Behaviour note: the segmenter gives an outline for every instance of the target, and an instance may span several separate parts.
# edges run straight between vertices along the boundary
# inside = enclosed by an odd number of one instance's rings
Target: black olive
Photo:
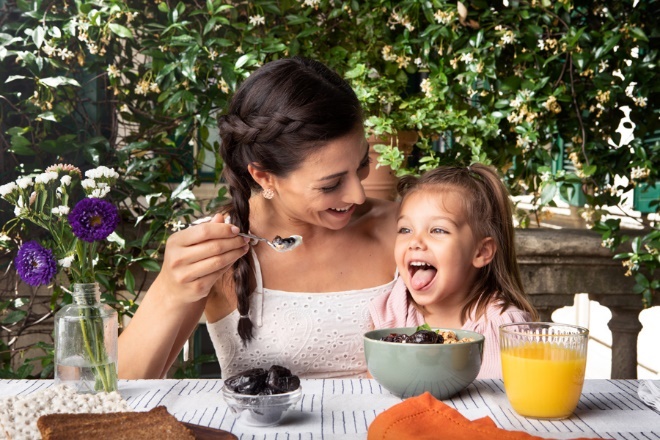
[[[439,332],[437,335],[437,339],[436,343],[438,344],[442,344],[444,343],[444,339],[442,335]]]
[[[256,395],[262,392],[266,387],[266,382],[268,375],[267,371],[261,368],[248,370],[233,376],[225,380],[225,386],[232,391],[241,394]]]
[[[435,344],[437,340],[439,335],[434,331],[425,330],[421,330],[411,334],[408,341],[409,343],[426,344]]]

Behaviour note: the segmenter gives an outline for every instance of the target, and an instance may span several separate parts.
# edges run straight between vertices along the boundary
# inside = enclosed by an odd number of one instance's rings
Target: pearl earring
[[[273,189],[271,188],[266,188],[262,190],[262,195],[264,198],[269,200],[273,198],[275,194]]]

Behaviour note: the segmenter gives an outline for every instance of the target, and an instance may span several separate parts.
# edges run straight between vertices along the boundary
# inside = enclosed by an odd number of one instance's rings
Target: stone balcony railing
[[[612,356],[611,379],[628,379],[637,378],[637,340],[642,327],[639,316],[643,308],[640,295],[633,294],[634,278],[625,276],[620,262],[612,259],[613,255],[607,248],[601,247],[601,236],[588,230],[555,229],[528,229],[516,231],[517,250],[522,279],[525,287],[539,313],[541,321],[551,321],[552,313],[559,308],[573,305],[575,293],[587,293],[590,299],[598,302],[611,311],[612,317],[608,324],[612,334]],[[660,305],[660,298],[654,298],[654,305]]]

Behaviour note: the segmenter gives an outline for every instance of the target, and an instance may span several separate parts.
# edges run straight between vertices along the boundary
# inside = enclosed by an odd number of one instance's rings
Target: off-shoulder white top
[[[222,377],[226,378],[251,368],[268,368],[274,364],[283,366],[303,378],[367,377],[362,335],[374,327],[367,307],[371,299],[392,289],[395,279],[384,285],[368,289],[323,293],[289,292],[264,288],[259,263],[255,253],[251,251],[255,269],[256,289],[252,294],[249,315],[254,325],[253,340],[244,347],[237,332],[239,314],[237,310],[217,322],[206,324],[220,364]]]

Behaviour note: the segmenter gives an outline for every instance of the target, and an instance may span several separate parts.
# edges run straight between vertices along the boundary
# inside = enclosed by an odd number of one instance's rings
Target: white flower
[[[303,6],[308,6],[316,8],[318,8],[319,3],[320,5],[320,0],[305,0],[302,2]]]
[[[630,53],[633,58],[638,58],[639,56],[639,47],[635,47],[633,48],[632,48]]]
[[[75,258],[75,255],[71,255],[59,260],[58,259],[58,264],[64,268],[70,268],[71,265]]]
[[[44,172],[46,173],[39,174],[35,179],[35,183],[39,184],[40,183],[45,185],[52,181],[56,180],[58,176],[58,172]]]
[[[1,186],[0,187],[0,197],[4,197],[9,194],[18,189],[18,185],[14,182],[10,182]]]
[[[550,181],[552,176],[552,175],[550,172],[546,171],[541,174],[541,180],[545,182],[546,181]]]
[[[642,107],[646,107],[647,103],[647,97],[637,97],[632,99],[634,100],[634,101],[637,106]]]
[[[500,42],[502,45],[511,44],[515,41],[515,35],[513,31],[509,30],[504,33],[504,34],[501,38]]]
[[[63,186],[67,186],[71,184],[72,179],[70,175],[64,175],[66,176],[62,176],[60,180],[62,185]]]
[[[90,198],[104,198],[110,191],[110,187],[104,187],[102,188],[95,188],[89,195]]]
[[[545,41],[543,39],[539,39],[537,43],[538,46],[540,50],[545,50]]]
[[[85,190],[90,189],[94,189],[96,186],[96,181],[93,179],[85,179],[81,181],[81,185]]]
[[[59,205],[61,206],[55,207],[51,210],[53,214],[63,216],[68,215],[70,209],[68,206],[64,205]]]
[[[460,60],[466,63],[470,63],[474,61],[472,54],[470,53],[464,53],[460,55]]]
[[[20,177],[16,182],[16,183],[21,189],[25,189],[33,185],[32,178],[30,177]]]
[[[637,83],[636,82],[631,82],[627,87],[626,86],[625,93],[628,97],[633,98],[634,89]]]
[[[4,233],[0,233],[0,242],[11,241],[11,237]]]
[[[109,65],[107,69],[108,77],[113,78],[119,77],[121,73],[119,69],[114,65]]]
[[[45,42],[41,48],[48,57],[52,56],[53,52],[54,54],[56,50],[56,48],[48,44],[48,42]]]
[[[264,25],[265,23],[265,17],[264,17],[260,15],[255,15],[250,17],[249,18],[249,23],[253,25],[254,26],[260,25]]]
[[[28,212],[27,208],[25,205],[24,200],[22,195],[18,197],[15,207],[14,212],[14,213],[16,217],[21,217],[23,214]]]
[[[180,220],[170,226],[173,232],[176,232],[184,228],[185,226],[184,222],[183,224]]]
[[[101,178],[116,179],[120,176],[114,169],[103,166],[100,166],[96,168],[89,170],[84,173],[87,178],[96,179]]]
[[[426,78],[422,80],[420,86],[421,90],[426,94],[429,94],[433,89],[433,88],[430,82],[429,78]]]
[[[608,248],[612,246],[614,242],[614,238],[610,237],[602,241],[601,246],[604,247],[608,247]]]

